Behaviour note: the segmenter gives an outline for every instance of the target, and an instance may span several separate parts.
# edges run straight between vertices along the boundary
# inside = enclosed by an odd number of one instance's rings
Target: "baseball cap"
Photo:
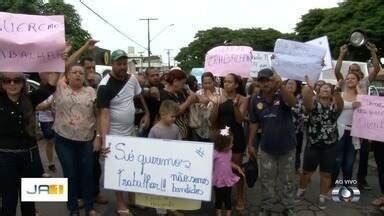
[[[111,60],[113,61],[117,61],[119,59],[125,57],[123,58],[128,58],[128,57],[125,51],[124,51],[120,49],[113,51],[111,55]]]
[[[258,81],[264,79],[268,79],[268,80],[272,78],[273,74],[273,71],[269,68],[265,68],[261,70],[258,73],[257,79]]]

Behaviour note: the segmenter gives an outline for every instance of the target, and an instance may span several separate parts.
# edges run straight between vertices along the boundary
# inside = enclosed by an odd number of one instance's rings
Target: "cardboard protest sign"
[[[205,60],[204,70],[208,72],[212,72],[215,76],[219,76],[221,77],[225,76],[229,73],[233,73],[245,78],[249,77],[250,72],[252,64],[252,48],[247,46],[218,46],[208,51],[206,55]]]
[[[104,188],[122,191],[129,191],[141,193],[198,200],[210,201],[211,195],[213,160],[213,143],[194,142],[174,140],[167,140],[132,137],[116,136],[107,136],[106,141],[109,146],[111,151],[105,161],[105,171]]]
[[[327,51],[326,52],[324,57],[324,61],[325,67],[324,65],[322,69],[323,71],[328,70],[333,68],[332,61],[332,59],[329,44],[328,37],[326,36],[324,36],[313,40],[308,41],[305,43],[321,47],[322,48]]]
[[[384,126],[384,97],[376,96],[358,95],[358,101],[362,102],[360,107],[354,111],[352,127],[351,136],[358,137],[366,139],[379,141],[384,142],[384,132],[383,134]]]
[[[272,65],[273,69],[283,77],[290,79],[305,81],[305,76],[308,76],[311,81],[316,81],[319,79],[322,69],[322,59],[325,54],[325,50],[317,46],[312,45],[299,42],[281,39],[277,39],[274,50],[274,57],[272,60]]]
[[[250,73],[250,77],[257,77],[259,71],[265,68],[271,68],[271,58],[273,54],[272,52],[265,52],[257,51],[253,51],[252,54],[252,65]]]
[[[0,71],[5,72],[64,72],[65,63],[61,56],[65,46],[64,16],[42,16],[18,14],[0,12]]]
[[[153,208],[165,209],[176,210],[196,210],[201,208],[201,202],[202,201],[179,198],[161,196],[144,194],[136,193],[135,196],[135,204]]]

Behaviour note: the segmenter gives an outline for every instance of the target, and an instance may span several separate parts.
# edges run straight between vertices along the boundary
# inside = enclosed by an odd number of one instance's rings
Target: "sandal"
[[[117,210],[116,212],[118,216],[133,216],[133,215],[130,211],[129,209],[120,209],[122,210]]]
[[[376,199],[371,202],[372,205],[376,206],[380,206],[384,205],[384,197],[380,197]]]

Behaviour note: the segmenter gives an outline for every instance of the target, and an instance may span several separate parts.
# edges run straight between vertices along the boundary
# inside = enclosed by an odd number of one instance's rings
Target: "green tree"
[[[204,65],[205,54],[211,49],[217,46],[222,45],[240,45],[251,46],[254,50],[263,51],[273,51],[275,40],[279,38],[291,38],[293,35],[283,34],[277,30],[271,29],[264,29],[258,28],[244,29],[232,30],[228,28],[213,28],[208,30],[200,31],[195,35],[195,39],[187,47],[183,47],[175,58],[179,62],[181,67],[186,71],[190,71],[193,67],[203,67]]]
[[[318,9],[312,10],[303,16],[301,21],[296,26],[297,39],[304,41],[322,36],[327,35],[329,39],[333,57],[337,58],[340,46],[346,43],[352,30],[357,29],[366,30],[369,40],[373,42],[380,48],[384,47],[384,29],[382,25],[384,22],[384,1],[380,0],[366,0],[362,1],[358,0],[346,0],[337,7],[329,9]],[[366,61],[370,56],[368,50],[363,48],[355,48],[351,47],[349,56],[346,58],[353,60]]]

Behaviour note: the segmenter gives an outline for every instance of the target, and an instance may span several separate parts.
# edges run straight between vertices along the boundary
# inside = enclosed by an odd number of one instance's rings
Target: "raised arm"
[[[339,58],[338,56],[337,62],[335,67],[335,71],[334,71],[337,81],[344,79],[343,76],[343,74],[341,72],[342,63],[345,56],[348,50],[348,46],[349,45],[345,44],[344,45],[340,47]]]
[[[93,39],[89,39],[84,45],[70,56],[66,62],[65,65],[66,70],[72,65],[76,63],[76,62],[81,56],[85,51],[90,50],[95,48],[95,44],[99,41]]]
[[[306,113],[310,113],[313,109],[313,100],[314,94],[312,89],[308,86],[304,86],[304,88],[302,90],[303,99],[303,103],[305,110]]]
[[[245,98],[239,95],[238,95],[233,104],[234,105],[234,109],[235,119],[237,123],[241,124],[244,120],[246,115],[248,104],[248,100]]]
[[[343,99],[341,95],[341,91],[342,81],[339,81],[336,86],[334,90],[333,96],[333,100],[336,106],[336,110],[339,115],[341,113],[343,109],[344,103]]]
[[[372,82],[376,77],[380,70],[380,63],[377,55],[377,51],[378,51],[375,44],[368,42],[367,45],[366,45],[371,54],[372,58],[373,70],[368,76],[369,81]]]

